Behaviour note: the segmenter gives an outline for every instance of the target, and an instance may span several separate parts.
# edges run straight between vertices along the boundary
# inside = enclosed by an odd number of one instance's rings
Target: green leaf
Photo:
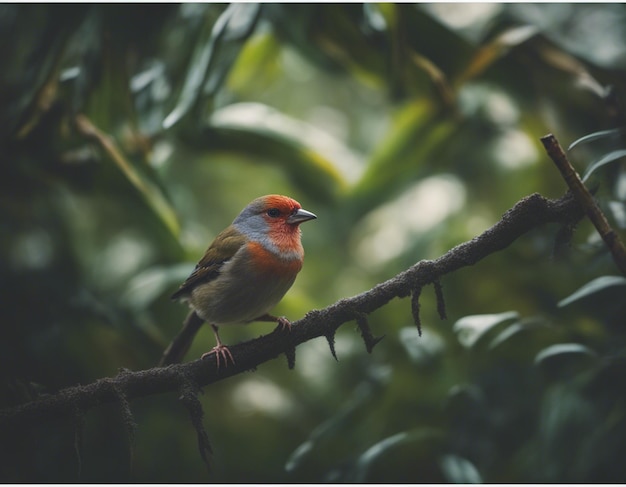
[[[173,236],[178,237],[180,226],[176,214],[158,183],[158,179],[146,177],[143,172],[137,169],[142,166],[134,164],[125,156],[111,137],[97,127],[86,116],[78,115],[75,120],[80,133],[96,140],[107,155],[113,162],[127,180],[141,195]]]
[[[593,173],[598,169],[612,162],[622,158],[626,156],[626,150],[622,150],[624,149],[614,151],[608,154],[601,159],[589,166],[582,178],[582,181],[585,182],[589,177]]]
[[[308,57],[315,62],[321,63],[325,67],[340,66],[360,81],[375,86],[380,86],[380,81],[388,76],[388,64],[383,52],[371,48],[371,43],[367,35],[378,34],[367,25],[365,9],[356,4],[315,4],[312,10],[294,9],[289,6],[282,12],[283,22],[294,25],[284,30],[290,31],[291,41]],[[298,18],[294,14],[299,10],[305,15]],[[325,19],[318,23],[317,19]]]
[[[399,336],[400,342],[405,349],[411,361],[419,365],[425,365],[430,363],[445,352],[445,342],[438,334],[427,329],[423,330],[422,336],[419,336],[419,332],[414,325],[409,327],[403,327],[399,332]]]
[[[384,139],[379,143],[367,164],[367,169],[353,190],[352,198],[358,215],[362,215],[389,199],[389,195],[402,190],[411,182],[419,178],[422,165],[434,158],[437,151],[443,148],[457,127],[457,123],[444,114],[438,114],[435,105],[428,100],[422,99],[408,103],[397,112],[393,123]]]
[[[292,452],[285,465],[285,469],[289,472],[295,471],[310,455],[324,440],[328,440],[333,434],[337,434],[340,429],[345,427],[354,416],[358,412],[370,404],[375,392],[375,388],[369,383],[363,382],[357,386],[352,395],[333,416],[316,427],[305,441]]]
[[[408,443],[423,442],[429,442],[441,438],[441,431],[434,428],[425,427],[410,431],[406,431],[390,436],[368,448],[357,460],[355,467],[355,477],[352,481],[355,483],[363,483],[367,481],[367,476],[370,469],[382,456],[393,451],[397,447]]]
[[[155,267],[144,270],[130,279],[120,300],[127,306],[136,310],[145,310],[165,292],[169,288],[173,288],[174,283],[178,284],[184,281],[193,269],[193,264],[189,263],[184,263],[169,267]]]
[[[567,343],[563,344],[558,344],[547,347],[537,354],[534,360],[535,366],[543,363],[547,360],[555,357],[571,355],[583,355],[593,357],[598,356],[595,352],[586,346],[576,343]]]
[[[490,350],[494,349],[506,342],[514,336],[521,332],[525,330],[525,328],[522,324],[518,323],[514,323],[501,332],[490,342],[489,347]]]
[[[459,342],[466,348],[471,348],[487,333],[496,326],[510,320],[517,320],[519,316],[517,312],[511,311],[498,314],[473,315],[464,317],[460,319],[454,324],[453,329],[457,334]]]
[[[440,461],[440,466],[445,476],[450,483],[461,484],[473,484],[482,483],[482,478],[478,470],[473,463],[466,459],[456,455],[450,454],[442,457]]]
[[[374,32],[383,32],[387,30],[387,23],[379,8],[377,4],[368,2],[363,4],[363,15],[365,26],[369,29]]]
[[[260,87],[269,89],[281,74],[281,46],[277,38],[270,32],[259,32],[250,38],[240,52],[228,76],[228,90],[245,93],[253,85],[256,89]]]
[[[461,85],[465,83],[469,80],[475,78],[481,74],[509,50],[524,43],[537,34],[539,30],[536,26],[528,25],[523,25],[510,28],[504,31],[493,40],[479,49],[472,58],[465,70],[459,77],[457,81],[457,85]]]
[[[252,157],[278,165],[290,179],[315,201],[326,201],[335,199],[346,187],[349,174],[360,167],[358,157],[339,141],[310,125],[287,116],[267,106],[256,103],[242,103],[230,105],[212,115],[208,131],[202,134],[197,141],[208,149],[221,151],[225,150],[247,154]]]
[[[178,216],[167,197],[163,192],[157,183],[140,174],[133,166],[129,165],[121,166],[118,165],[129,181],[139,192],[144,199],[171,234],[173,236],[177,238],[180,233],[180,225]]]
[[[611,214],[617,225],[621,229],[626,229],[626,204],[621,201],[608,201],[608,209],[610,210]]]
[[[216,93],[235,62],[245,43],[256,25],[261,8],[260,4],[248,3],[250,4],[244,4],[232,3],[227,10],[231,10],[230,16],[225,22],[222,39],[216,38],[216,46],[206,81],[204,85],[203,94],[211,96]]]
[[[204,87],[205,94],[210,95],[214,94],[220,86],[235,60],[247,37],[253,30],[260,12],[260,4],[239,4],[233,3],[221,15],[212,27],[207,40],[199,42],[192,56],[187,76],[176,106],[163,122],[164,129],[170,128],[188,113],[198,100]],[[200,33],[200,39],[206,39],[208,26]]]
[[[4,3],[0,10],[0,40],[5,47],[12,43],[14,48],[3,48],[0,55],[2,66],[2,75],[0,79],[0,133],[2,137],[19,134],[23,137],[34,128],[56,94],[60,68],[70,38],[93,6],[89,5],[75,5],[76,8],[64,9],[56,5],[44,4],[40,5],[12,4]]]
[[[567,150],[571,150],[575,147],[581,144],[590,142],[604,138],[620,136],[624,134],[625,130],[624,128],[616,128],[592,133],[578,139],[570,144]]]
[[[315,39],[320,38],[320,30],[327,28],[328,18],[319,12],[324,7],[320,4],[308,3],[299,4],[297,9],[290,5],[279,3],[269,3],[264,6],[264,19],[271,23],[274,31],[286,42],[315,64],[327,69],[336,69],[336,66],[311,38],[310,34],[311,30],[315,30],[316,34]],[[317,22],[314,29],[310,24],[323,17],[327,22]]]
[[[316,442],[312,439],[308,439],[298,446],[292,453],[289,457],[284,467],[287,472],[291,472],[295,471],[314,449]]]
[[[601,276],[589,282],[569,296],[558,302],[558,307],[564,307],[574,302],[591,295],[609,288],[617,286],[622,286],[626,285],[626,277],[620,276]]]

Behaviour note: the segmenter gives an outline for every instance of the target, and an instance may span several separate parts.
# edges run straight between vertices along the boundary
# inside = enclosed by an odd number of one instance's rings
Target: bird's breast
[[[296,247],[287,251],[283,251],[278,253],[267,249],[262,243],[253,242],[248,244],[247,252],[252,266],[258,274],[267,275],[283,275],[286,277],[294,276],[302,269],[303,251],[301,246]]]
[[[220,274],[217,278],[203,285],[197,286],[192,292],[189,302],[199,315],[208,322],[218,325],[249,322],[269,312],[282,298],[292,285],[302,266],[302,255],[296,252],[292,255],[277,255],[265,249],[261,244],[249,243],[222,267]]]

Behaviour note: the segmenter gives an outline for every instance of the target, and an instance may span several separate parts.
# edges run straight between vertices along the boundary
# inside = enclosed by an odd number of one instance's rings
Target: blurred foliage
[[[575,140],[570,153],[622,237],[626,228],[623,113],[620,103],[626,85],[625,7],[619,4],[322,4],[0,5],[0,146],[3,162],[0,166],[1,403],[4,407],[68,386],[116,374],[120,366],[136,370],[152,367],[179,327],[186,310],[168,299],[216,234],[252,199],[266,193],[289,193],[320,218],[302,228],[307,260],[298,280],[276,311],[293,318],[367,289],[421,259],[435,257],[486,229],[520,198],[532,192],[558,197],[566,188],[540,147],[539,137],[553,131],[565,147]],[[323,339],[299,346],[294,372],[282,359],[204,390],[205,422],[215,450],[213,472],[209,478],[197,450],[196,434],[175,394],[141,399],[131,404],[138,427],[130,445],[115,405],[87,413],[78,457],[72,423],[62,421],[22,433],[3,454],[3,482],[624,482],[626,427],[625,284],[590,224],[580,223],[568,252],[556,259],[551,254],[557,228],[540,228],[477,265],[443,278],[449,321],[439,322],[434,295],[422,293],[423,337],[417,337],[408,301],[395,301],[371,316],[373,332],[387,336],[369,356],[352,326],[344,326],[337,337],[338,363],[333,360]],[[254,337],[269,330],[261,323],[221,332],[227,344]],[[202,329],[188,357],[196,358],[213,344],[210,332]]]

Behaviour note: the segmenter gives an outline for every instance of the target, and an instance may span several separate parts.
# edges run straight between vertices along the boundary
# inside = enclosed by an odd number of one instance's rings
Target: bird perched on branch
[[[163,354],[160,365],[180,362],[189,348],[196,333],[204,322],[209,323],[213,329],[217,344],[212,350],[202,355],[202,359],[215,353],[218,368],[221,362],[234,362],[231,352],[221,341],[218,331],[220,326],[257,321],[275,321],[284,329],[290,329],[291,323],[285,318],[267,314],[282,298],[295,281],[296,276],[302,267],[304,254],[299,225],[317,216],[302,208],[298,202],[288,197],[279,195],[268,195],[256,199],[246,206],[230,225],[217,236],[191,274],[173,295],[172,299],[186,301],[191,309],[180,332]]]

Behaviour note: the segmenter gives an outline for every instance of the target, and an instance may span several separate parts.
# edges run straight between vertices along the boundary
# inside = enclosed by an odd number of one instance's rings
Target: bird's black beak
[[[298,209],[290,215],[287,219],[287,223],[292,224],[298,224],[310,220],[315,219],[318,217],[311,212],[303,209]]]

